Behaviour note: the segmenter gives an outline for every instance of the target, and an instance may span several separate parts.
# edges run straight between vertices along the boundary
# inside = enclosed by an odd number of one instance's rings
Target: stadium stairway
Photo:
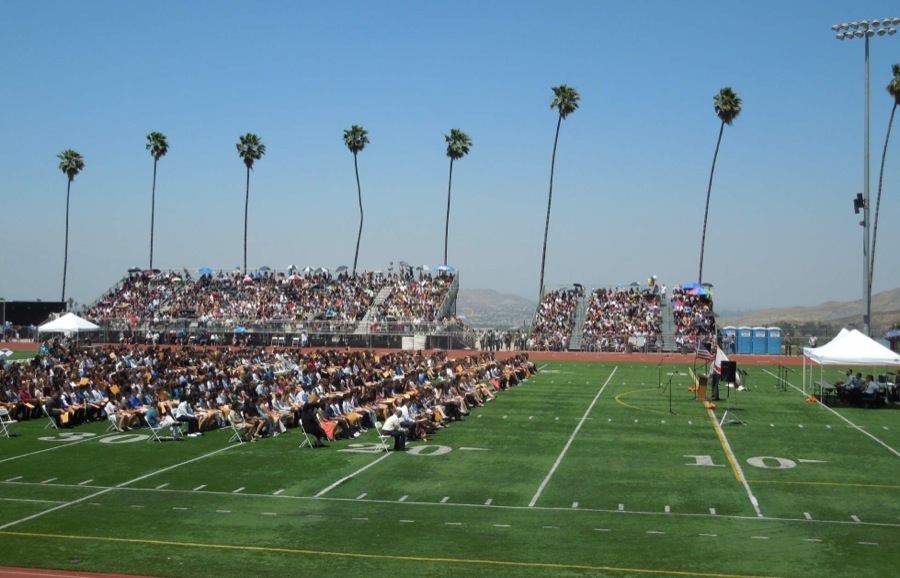
[[[568,347],[568,351],[580,351],[582,347],[583,330],[584,326],[588,301],[586,295],[582,294],[578,299],[573,327]]]
[[[384,303],[389,296],[393,287],[393,284],[388,284],[381,288],[379,292],[375,297],[371,305],[368,309],[363,319],[359,321],[353,333],[355,335],[367,335],[369,331],[368,330],[375,312],[380,305]]]
[[[662,299],[660,303],[661,326],[661,330],[663,341],[662,351],[666,352],[674,352],[676,348],[675,337],[675,329],[674,316],[672,311],[671,304]]]

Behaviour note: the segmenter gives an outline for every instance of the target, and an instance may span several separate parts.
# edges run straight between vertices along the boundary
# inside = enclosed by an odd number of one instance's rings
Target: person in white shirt
[[[387,418],[382,429],[385,434],[394,437],[394,444],[393,451],[406,451],[406,431],[401,425],[402,410],[398,407],[394,413],[394,414]]]
[[[198,419],[195,414],[192,406],[187,397],[183,397],[177,407],[175,413],[175,417],[177,421],[188,424],[189,431],[188,435],[194,437],[202,434],[199,429]]]

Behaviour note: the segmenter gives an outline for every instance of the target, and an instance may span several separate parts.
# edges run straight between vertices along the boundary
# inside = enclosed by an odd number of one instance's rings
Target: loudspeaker
[[[732,383],[736,382],[737,365],[735,361],[721,361],[721,380],[727,383]]]

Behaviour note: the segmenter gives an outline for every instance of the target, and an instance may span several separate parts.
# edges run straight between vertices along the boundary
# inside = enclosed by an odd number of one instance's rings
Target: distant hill
[[[495,328],[500,329],[521,328],[524,322],[531,323],[538,302],[513,294],[505,294],[489,289],[464,289],[460,288],[457,299],[457,314],[465,317],[468,325],[477,328]]]
[[[832,301],[809,307],[794,307],[765,309],[728,317],[719,317],[718,326],[777,326],[796,335],[809,333],[828,334],[834,333],[842,327],[861,328],[862,322],[862,300],[847,302],[836,302]],[[900,288],[872,295],[872,318],[871,329],[873,335],[879,336],[896,324],[900,322]]]

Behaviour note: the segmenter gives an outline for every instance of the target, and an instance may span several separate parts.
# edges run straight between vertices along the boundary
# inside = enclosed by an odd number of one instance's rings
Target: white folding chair
[[[378,451],[383,451],[388,452],[392,449],[387,445],[387,441],[391,441],[393,444],[393,436],[388,435],[384,433],[382,429],[382,425],[380,421],[375,421],[375,425],[377,440]]]
[[[161,424],[154,427],[148,423],[146,427],[151,433],[150,437],[148,437],[148,441],[154,441],[161,442],[164,440],[159,436],[160,432],[167,428]]]
[[[118,425],[118,415],[114,413],[110,414],[107,414],[107,419],[110,423],[105,432],[118,431],[122,431]]]
[[[240,443],[244,443],[243,436],[250,431],[246,431],[246,422],[237,420],[238,411],[234,410],[230,410],[226,405],[222,407],[223,412],[226,412],[228,423],[232,431],[232,435],[228,441],[229,442],[237,441]]]
[[[41,403],[42,412],[44,416],[48,419],[48,424],[45,425],[44,429],[52,428],[53,429],[59,429],[54,418],[50,414],[46,408],[46,405],[43,403]]]
[[[13,435],[20,435],[17,429],[18,420],[13,419],[6,408],[0,406],[0,435],[3,435],[9,438]]]
[[[298,449],[301,449],[306,446],[313,448],[314,446],[309,437],[302,424],[302,420],[298,420],[298,426],[304,439],[300,445],[299,445]]]
[[[296,336],[292,338],[292,345],[293,347],[297,347],[300,346],[301,338]]]

